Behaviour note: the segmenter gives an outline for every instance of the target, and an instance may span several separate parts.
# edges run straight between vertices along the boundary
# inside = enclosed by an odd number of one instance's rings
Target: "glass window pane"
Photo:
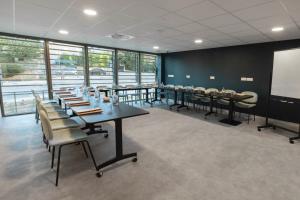
[[[40,93],[43,98],[48,98],[48,90],[46,78],[46,71],[44,57],[44,41],[19,38],[0,36],[0,78],[2,90],[3,104],[5,115],[10,115],[27,113],[35,111],[34,99],[31,90],[33,89]]]
[[[113,83],[113,68],[114,60],[113,58],[114,54],[114,50],[108,49],[90,47],[88,48],[89,62],[89,67],[90,85],[94,87],[99,86],[101,86],[112,87]]]
[[[138,53],[129,51],[118,51],[118,85],[124,86],[127,85],[138,85]]]
[[[141,67],[140,65],[141,71],[141,84],[150,84],[157,83],[157,55],[150,54],[146,54],[142,53],[141,56]]]
[[[58,89],[62,87],[76,86],[80,86],[84,84],[84,47],[82,46],[59,43],[50,42],[49,45],[50,56],[51,72],[53,89]]]

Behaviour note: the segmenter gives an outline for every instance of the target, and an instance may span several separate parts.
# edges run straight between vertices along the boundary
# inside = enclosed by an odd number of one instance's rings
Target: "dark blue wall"
[[[211,87],[233,89],[240,92],[246,90],[255,91],[259,96],[259,100],[257,108],[258,114],[264,116],[266,112],[269,89],[270,73],[272,72],[273,64],[273,55],[274,51],[300,47],[300,40],[290,40],[288,41],[284,41],[247,45],[191,51],[162,54],[162,79],[165,84],[175,84]],[[298,104],[290,105],[279,104],[271,101],[271,116],[288,121],[298,121],[300,113],[296,112],[299,108]],[[254,82],[242,82],[240,77],[254,77]],[[216,80],[210,80],[209,77],[211,75],[215,76]],[[167,74],[173,74],[175,78],[169,78]],[[186,75],[191,75],[190,79],[186,79]]]

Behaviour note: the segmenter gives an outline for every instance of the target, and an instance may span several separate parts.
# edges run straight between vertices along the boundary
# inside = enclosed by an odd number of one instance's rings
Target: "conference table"
[[[185,95],[188,94],[195,94],[210,98],[209,110],[205,115],[205,117],[214,113],[213,108],[215,100],[220,99],[225,99],[229,101],[229,108],[228,117],[219,121],[223,123],[235,126],[239,125],[242,122],[234,120],[234,114],[235,104],[236,102],[240,102],[242,101],[253,97],[252,95],[248,95],[236,93],[236,94],[225,93],[221,91],[215,92],[211,92],[207,93],[204,91],[196,91],[190,88],[174,87],[160,87],[160,89],[172,91],[174,92],[174,103],[168,107],[171,109],[173,107],[177,106],[177,110],[178,112],[180,108],[182,108],[186,107],[188,110],[188,106],[185,103]],[[181,101],[179,105],[177,98],[179,98],[178,97],[178,93],[181,93]]]
[[[146,92],[145,98],[146,96],[145,103],[151,104],[150,105],[152,106],[154,101],[156,101],[157,100],[157,86],[153,86],[149,85],[150,86],[144,85],[146,86],[140,85],[142,86],[126,86],[128,87],[124,86],[115,86],[111,88],[109,88],[117,93],[120,91],[138,91],[145,90]],[[155,99],[152,101],[150,101],[149,95],[149,93],[150,95],[149,90],[154,88],[155,90],[155,95],[156,99]]]
[[[122,126],[122,120],[128,118],[149,114],[149,112],[143,109],[127,105],[128,104],[121,103],[117,105],[113,105],[110,101],[109,103],[100,102],[96,107],[103,109],[101,113],[90,114],[84,115],[78,115],[85,123],[88,127],[92,127],[96,124],[109,121],[114,121],[115,125],[115,150],[116,154],[115,157],[105,162],[98,165],[97,168],[98,171],[97,176],[100,177],[104,173],[100,170],[112,164],[125,159],[132,158],[132,161],[135,162],[137,161],[137,154],[136,152],[128,154],[123,154],[123,146],[122,137],[123,133]],[[70,107],[75,116],[83,110],[95,108],[95,105],[89,105],[91,106]]]

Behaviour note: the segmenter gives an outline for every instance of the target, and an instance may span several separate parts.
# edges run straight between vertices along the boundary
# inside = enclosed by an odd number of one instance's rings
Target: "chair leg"
[[[55,185],[58,186],[59,171],[60,167],[60,163],[61,151],[62,145],[59,146],[58,159],[57,164],[56,177],[56,181]]]
[[[90,153],[92,160],[96,170],[98,171],[98,168],[93,154],[90,146],[88,141],[84,141],[82,142],[86,142],[88,147],[88,149]]]
[[[52,158],[51,165],[51,169],[53,169],[54,164],[55,150],[55,146],[53,146],[52,149]]]
[[[84,142],[80,142],[83,148],[85,154],[88,159],[88,154],[85,147]]]
[[[248,125],[250,121],[250,114],[248,112]]]

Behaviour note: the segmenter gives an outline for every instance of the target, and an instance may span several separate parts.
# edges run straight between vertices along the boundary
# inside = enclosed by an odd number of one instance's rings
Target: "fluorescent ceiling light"
[[[59,30],[59,33],[64,35],[68,35],[70,33],[66,30]]]
[[[158,50],[159,48],[159,46],[153,46],[153,49]]]
[[[90,9],[86,9],[82,12],[84,12],[84,14],[91,16],[96,16],[97,15],[97,11]]]
[[[272,32],[279,32],[284,30],[284,27],[274,27],[273,29],[272,27]]]
[[[199,44],[203,42],[201,39],[196,39],[194,42],[194,43]]]

